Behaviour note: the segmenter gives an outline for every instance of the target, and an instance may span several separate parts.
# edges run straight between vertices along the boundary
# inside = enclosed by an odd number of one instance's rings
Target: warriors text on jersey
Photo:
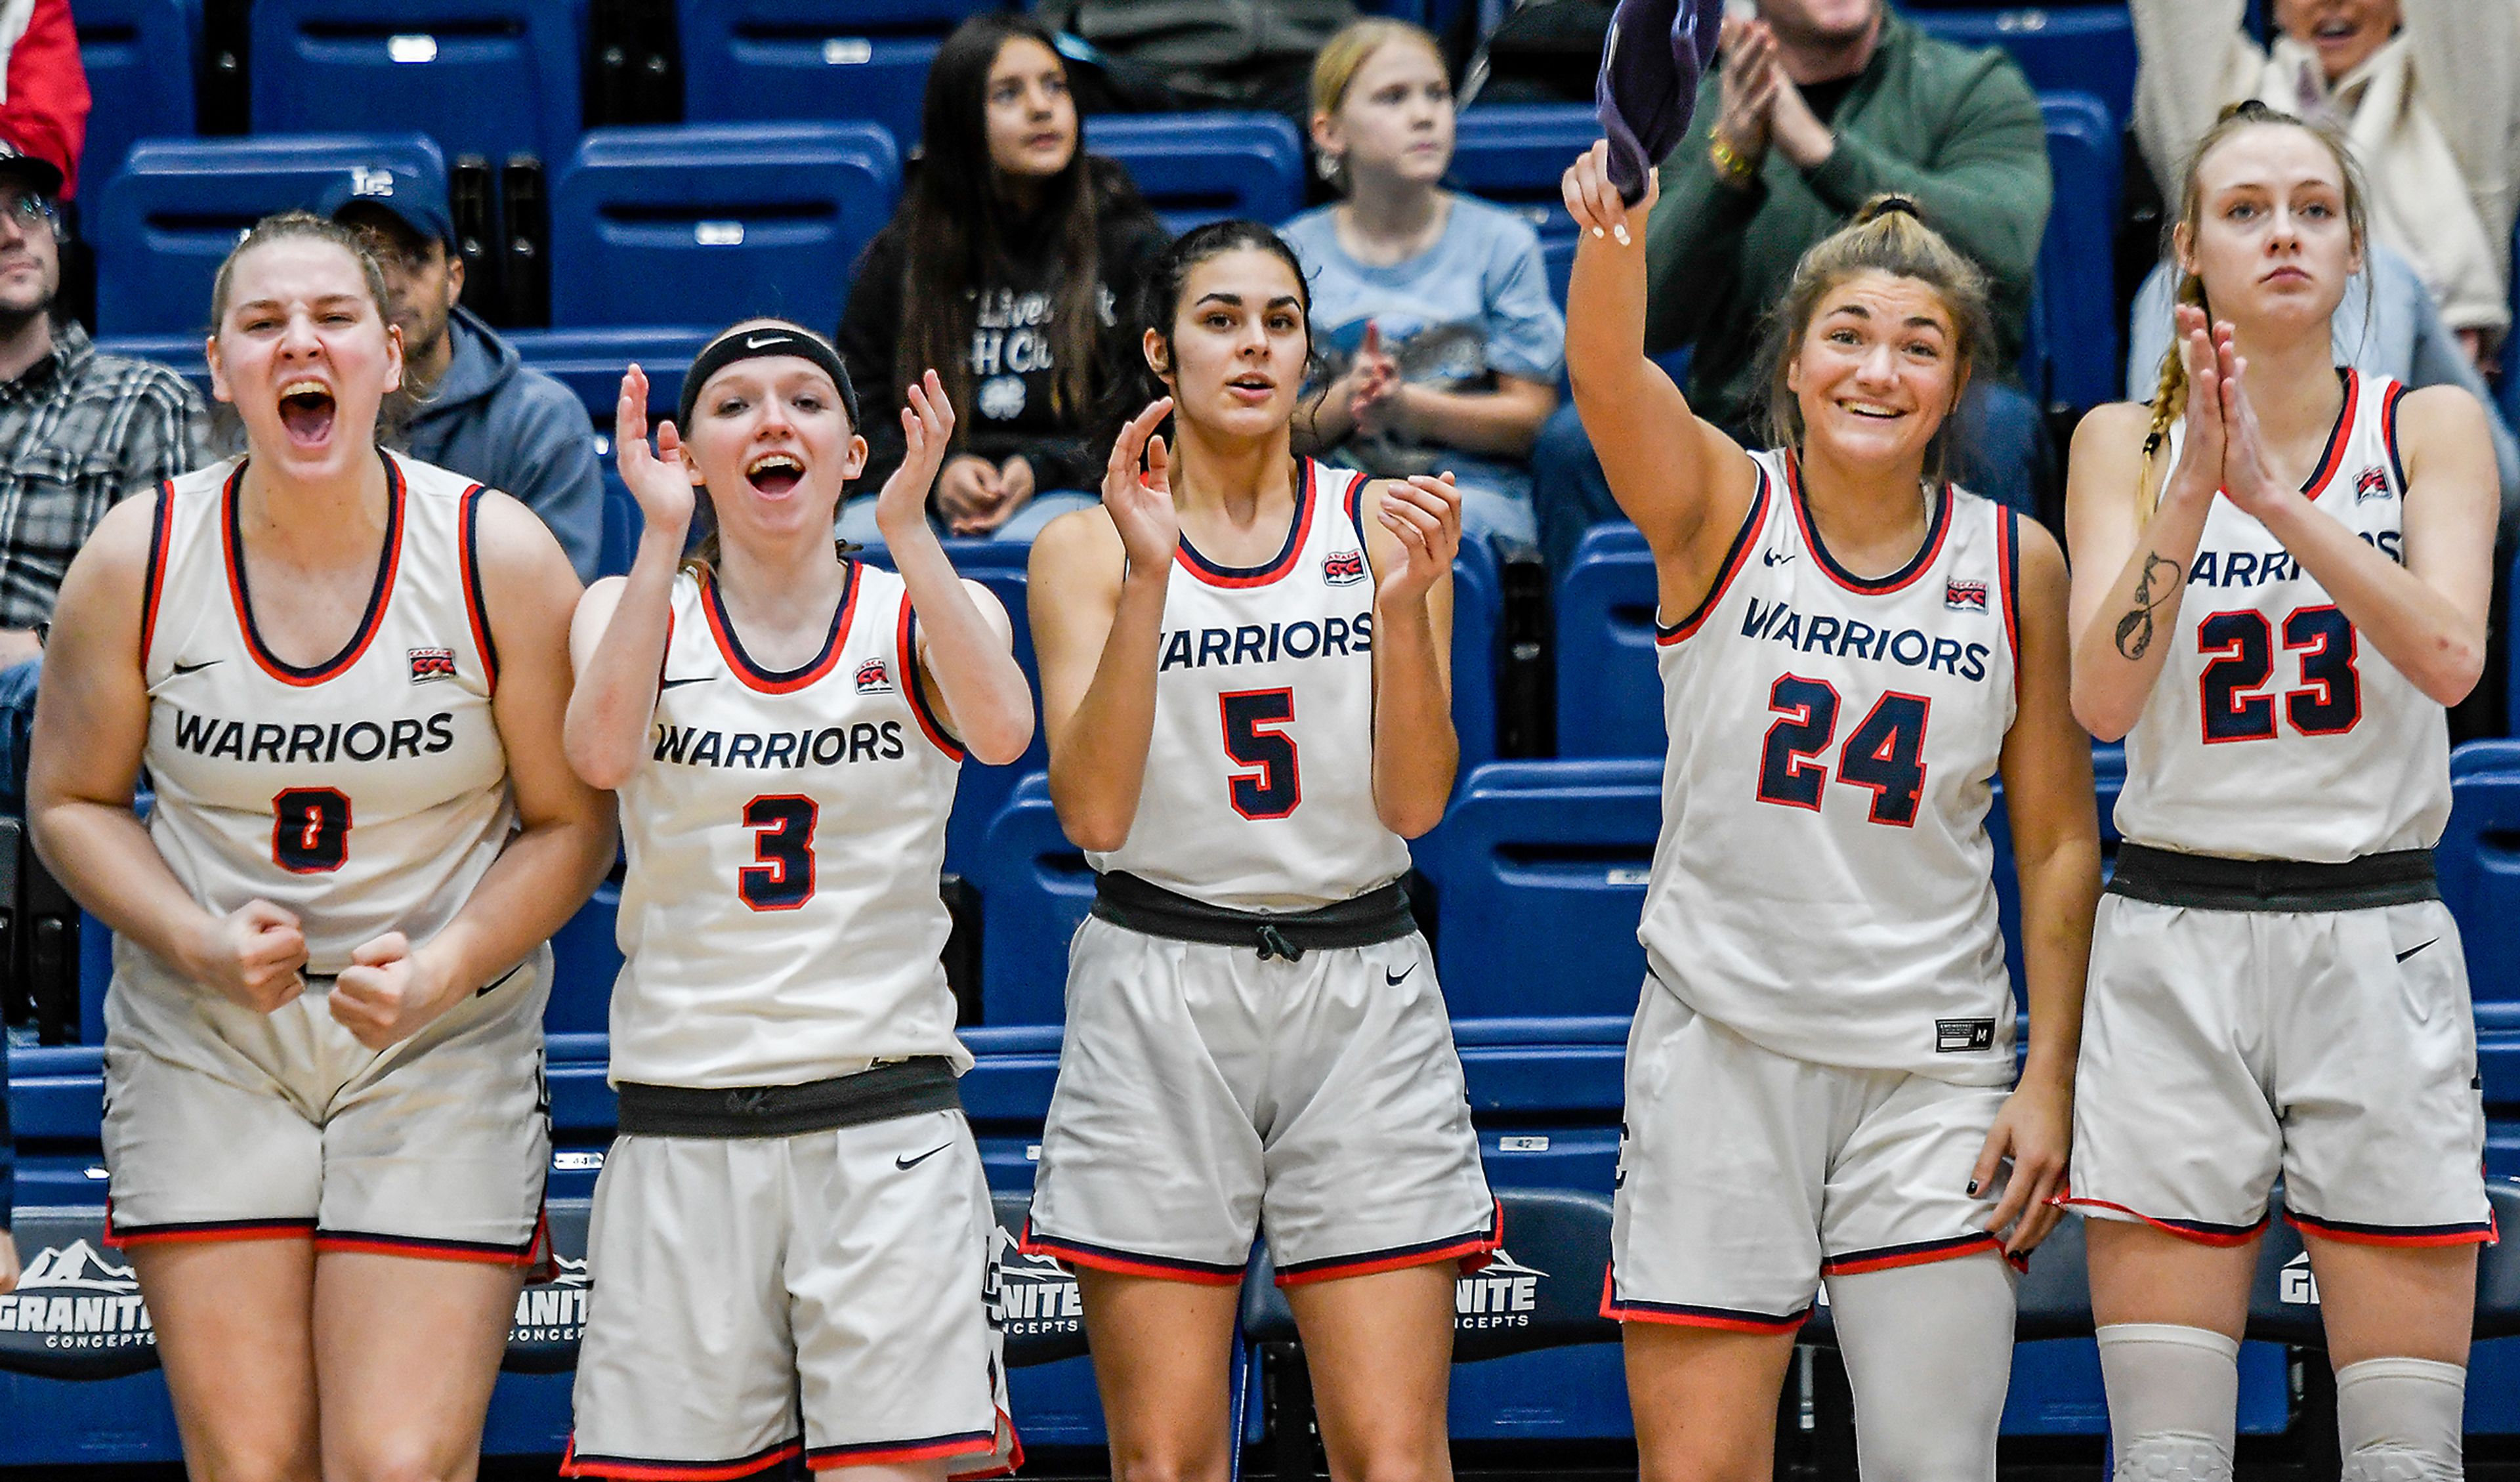
[[[1087,856],[1098,872],[1122,871],[1211,905],[1246,911],[1297,911],[1351,898],[1392,882],[1410,867],[1406,844],[1380,822],[1372,793],[1373,579],[1359,509],[1366,478],[1305,460],[1286,542],[1277,558],[1259,567],[1232,569],[1203,559],[1185,538],[1170,572],[1159,649],[1155,711],[1141,798],[1131,831],[1119,850]]]
[[[2188,853],[2333,863],[2378,852],[2432,847],[2451,806],[2445,712],[2361,637],[2321,586],[2256,518],[2220,495],[2213,501],[2179,601],[2142,616],[2170,650],[2136,727],[2127,738],[2127,783],[2115,818],[2128,840]],[[2403,385],[2344,371],[2340,417],[2305,493],[2318,509],[2393,561],[2404,561],[2405,476],[2394,430]],[[2174,426],[2164,466],[2176,468],[2184,428]]]
[[[2011,512],[1953,487],[1931,497],[1925,542],[1907,567],[1871,581],[1845,572],[1817,541],[1790,455],[1763,452],[1752,508],[1704,604],[1657,637],[1668,735],[1662,825],[1641,934],[1655,977],[1696,1010],[1777,1054],[1843,1067],[1907,1070],[1953,1082],[2009,1083],[2013,1019],[1985,827],[1998,761],[2015,710],[2017,524]]]
[[[160,492],[144,597],[143,666],[151,705],[145,762],[158,793],[149,831],[175,876],[209,912],[222,916],[260,896],[297,914],[304,929],[310,975],[337,974],[358,945],[391,930],[424,941],[454,916],[507,840],[515,817],[504,750],[490,711],[498,662],[479,597],[476,529],[481,487],[429,465],[385,454],[389,505],[381,563],[365,612],[345,647],[321,665],[294,667],[269,652],[256,630],[238,519],[246,464],[238,459],[171,480]],[[137,947],[119,953],[123,980],[147,998],[159,989],[188,1004],[199,995]]]
[[[788,672],[767,672],[748,657],[712,583],[687,571],[676,578],[649,759],[618,792],[628,863],[617,928],[624,963],[611,1005],[611,1074],[616,1081],[704,1087],[792,1084],[848,1073],[877,1058],[943,1055],[965,1069],[970,1058],[954,1035],[955,1008],[939,958],[951,926],[937,884],[962,752],[920,695],[913,610],[899,576],[851,561],[828,642],[813,661]]]

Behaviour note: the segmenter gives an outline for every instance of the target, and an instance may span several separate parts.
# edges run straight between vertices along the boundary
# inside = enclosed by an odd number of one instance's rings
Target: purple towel
[[[1631,205],[1642,197],[1647,172],[1676,147],[1688,132],[1702,74],[1718,50],[1724,0],[1620,0],[1611,22],[1596,91],[1597,115],[1609,143],[1609,178]]]

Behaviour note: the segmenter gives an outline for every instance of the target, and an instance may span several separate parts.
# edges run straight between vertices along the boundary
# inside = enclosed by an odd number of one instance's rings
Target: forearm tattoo
[[[2127,658],[2134,661],[2145,656],[2155,637],[2154,611],[2172,601],[2184,574],[2181,563],[2148,551],[2134,595],[2132,607],[2118,622],[2115,632],[2116,649]]]

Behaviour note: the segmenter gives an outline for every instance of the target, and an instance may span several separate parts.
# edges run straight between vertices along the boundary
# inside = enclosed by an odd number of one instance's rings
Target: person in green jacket
[[[1691,131],[1659,168],[1662,202],[1651,224],[1646,346],[1654,354],[1692,347],[1686,393],[1698,414],[1737,438],[1750,433],[1768,399],[1766,368],[1757,359],[1761,325],[1806,248],[1842,227],[1868,197],[1893,192],[1918,201],[1927,223],[1974,260],[1991,279],[2001,365],[2018,358],[2051,191],[2041,108],[2020,68],[2000,50],[1963,48],[1927,35],[1878,0],[1758,0],[1755,20],[1728,22],[1720,59],[1701,83]],[[1962,484],[2029,511],[2034,470],[2045,449],[2036,406],[2017,387],[1988,376],[1975,382],[1962,406]],[[1589,524],[1620,517],[1571,405],[1545,426],[1533,457],[1541,540],[1553,566],[1563,569]]]

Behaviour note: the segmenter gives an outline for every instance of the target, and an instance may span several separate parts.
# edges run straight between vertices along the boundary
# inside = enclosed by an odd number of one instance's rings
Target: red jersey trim
[[[1753,503],[1721,566],[1715,584],[1694,609],[1678,623],[1666,627],[1656,620],[1656,645],[1673,646],[1695,634],[1718,605],[1746,562],[1749,553],[1757,546],[1769,505],[1770,479],[1764,466],[1758,468],[1758,480]]]
[[[1240,589],[1273,584],[1295,566],[1297,555],[1305,546],[1317,502],[1318,461],[1303,459],[1303,474],[1297,484],[1295,514],[1290,519],[1284,547],[1270,561],[1255,567],[1231,567],[1212,561],[1194,549],[1186,533],[1179,538],[1180,564],[1197,579],[1214,587]]]
[[[142,630],[139,647],[139,658],[144,671],[154,643],[154,629],[160,607],[167,561],[167,549],[170,537],[174,495],[172,479],[160,482],[157,497],[143,588]]]
[[[2055,1201],[2068,1208],[2107,1210],[2128,1217],[2184,1239],[2211,1246],[2227,1248],[2245,1244],[2259,1237],[2267,1228],[2270,1219],[2264,1217],[2248,1226],[2233,1226],[2195,1221],[2182,1221],[2158,1218],[2115,1202],[2073,1195],[2069,1193]]]
[[[669,1461],[607,1456],[587,1456],[577,1452],[573,1433],[558,1472],[561,1476],[613,1478],[631,1482],[733,1482],[764,1474],[804,1454],[801,1438],[781,1442],[747,1457],[719,1461]]]
[[[2008,507],[2000,507],[2001,531],[1997,551],[2004,636],[2012,660],[2013,688],[2017,698],[2019,691],[2021,659],[2018,607],[2019,568],[2019,513]]]
[[[2359,372],[2350,367],[2339,369],[2345,394],[2336,421],[2332,426],[2316,471],[2302,488],[2304,496],[2315,501],[2324,490],[2340,467],[2358,412],[2360,385]]]
[[[395,585],[406,520],[404,476],[394,458],[379,449],[386,471],[388,490],[387,519],[377,577],[360,622],[346,646],[327,661],[309,668],[289,664],[272,655],[263,643],[253,617],[242,547],[240,492],[248,462],[240,461],[221,491],[223,551],[232,600],[249,655],[268,676],[299,688],[314,687],[340,675],[356,664],[380,630]]]
[[[1641,1322],[1759,1334],[1782,1335],[1797,1331],[1810,1317],[1810,1307],[1786,1316],[1704,1305],[1617,1300],[1612,1272],[1605,1269],[1599,1315],[1616,1322]]]
[[[2391,472],[2402,499],[2408,486],[2400,451],[2398,435],[2398,417],[2400,404],[2408,388],[2404,384],[2393,381],[2388,383],[2382,395],[2381,430]]]
[[[966,751],[932,709],[925,696],[922,666],[917,656],[915,611],[905,591],[901,602],[896,636],[896,658],[902,691],[921,729],[930,742],[956,763],[966,760]]]
[[[1274,1278],[1275,1284],[1284,1287],[1374,1274],[1454,1260],[1462,1262],[1465,1271],[1488,1264],[1486,1258],[1502,1246],[1502,1201],[1496,1201],[1487,1228],[1481,1232],[1352,1255],[1292,1264],[1279,1269]]]
[[[1027,1255],[1047,1256],[1073,1265],[1115,1274],[1214,1285],[1240,1285],[1245,1272],[1241,1263],[1229,1266],[1120,1251],[1044,1235],[1030,1226],[1028,1219],[1018,1240],[1018,1250]]]
[[[2287,1209],[2283,1217],[2298,1231],[2346,1243],[2397,1247],[2428,1247],[2498,1243],[2498,1224],[2490,1213],[2487,1221],[2430,1226],[2388,1226],[2324,1220]]]
[[[463,595],[476,650],[480,657],[489,691],[495,694],[500,668],[484,601],[478,550],[478,516],[484,487],[476,483],[468,488],[461,497],[460,530],[462,547],[460,567]]]
[[[854,1466],[894,1465],[994,1451],[996,1443],[995,1429],[922,1439],[810,1448],[805,1454],[808,1469],[824,1470]]]
[[[1859,595],[1873,596],[1889,595],[1908,587],[1934,565],[1944,546],[1953,520],[1956,501],[1952,485],[1944,484],[1925,539],[1907,564],[1883,577],[1867,579],[1853,574],[1835,561],[1818,535],[1806,505],[1799,479],[1799,454],[1789,449],[1783,454],[1789,496],[1804,541],[1826,575],[1844,589]]]
[[[352,1252],[434,1260],[521,1267],[533,1264],[535,1240],[531,1238],[518,1246],[381,1234],[317,1229],[313,1236],[318,1252]]]
[[[1933,1263],[1990,1252],[2002,1253],[2002,1241],[1991,1232],[1978,1232],[1949,1238],[1857,1251],[1823,1259],[1822,1266],[1823,1275],[1852,1275]]]
[[[761,694],[788,695],[801,690],[830,674],[842,651],[862,585],[860,564],[854,561],[845,561],[844,589],[824,646],[817,657],[798,669],[772,672],[759,666],[746,654],[724,608],[714,577],[704,576],[699,581],[700,606],[719,649],[731,671],[747,688]]]
[[[313,1219],[248,1219],[177,1223],[141,1227],[117,1227],[112,1220],[110,1200],[103,1240],[111,1248],[160,1244],[224,1242],[251,1240],[311,1238],[316,1232]]]

